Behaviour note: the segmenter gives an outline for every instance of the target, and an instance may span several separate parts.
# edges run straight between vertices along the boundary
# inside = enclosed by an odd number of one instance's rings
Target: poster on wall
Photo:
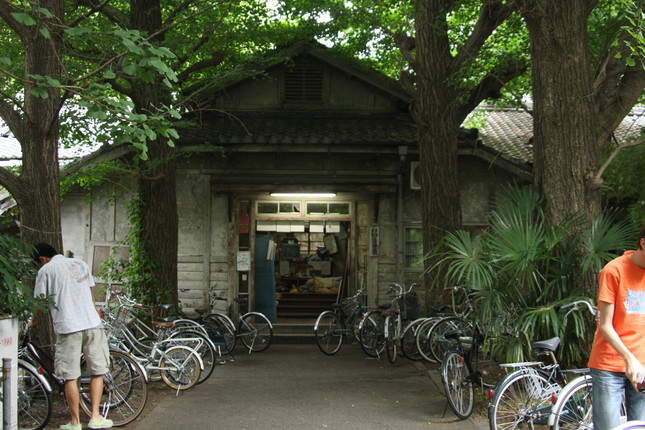
[[[237,271],[250,271],[250,251],[242,250],[243,251],[238,251],[237,256]]]

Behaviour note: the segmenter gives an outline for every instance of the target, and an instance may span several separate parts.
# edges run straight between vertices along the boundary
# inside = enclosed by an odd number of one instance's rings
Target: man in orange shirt
[[[645,394],[638,391],[637,385],[645,380],[645,223],[639,233],[636,251],[627,251],[621,256],[608,263],[599,274],[598,310],[596,331],[588,365],[591,368],[594,430],[609,430],[620,424],[620,406],[624,395],[627,411],[627,420],[645,420]]]

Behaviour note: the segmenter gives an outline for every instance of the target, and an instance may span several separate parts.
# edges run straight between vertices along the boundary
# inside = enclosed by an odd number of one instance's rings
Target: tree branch
[[[21,116],[14,110],[12,105],[8,103],[3,99],[0,99],[0,117],[5,123],[9,128],[16,138],[20,141],[23,136],[23,124]]]
[[[30,28],[16,20],[11,14],[16,11],[15,7],[7,0],[0,0],[0,17],[20,38],[24,40],[29,34]]]
[[[210,67],[214,67],[218,65],[223,61],[225,57],[225,53],[221,52],[216,52],[210,59],[206,59],[198,62],[191,65],[186,69],[177,75],[178,81],[181,83],[185,82],[189,77],[191,73],[193,73]]]
[[[621,151],[629,147],[637,146],[645,143],[645,137],[635,141],[629,142],[624,142],[616,147],[609,156],[594,176],[592,180],[592,184],[597,187],[601,186],[603,181],[602,176],[604,172],[618,154]]]
[[[505,63],[505,67],[489,72],[473,89],[468,92],[465,102],[461,104],[458,115],[463,121],[467,115],[485,99],[496,99],[501,96],[500,91],[502,87],[516,77],[526,72],[529,66],[528,62],[521,59],[510,59]]]
[[[454,60],[454,65],[455,69],[459,69],[472,58],[475,57],[487,39],[493,32],[496,28],[504,22],[512,12],[518,10],[518,6],[515,1],[503,2],[499,0],[488,0],[482,6],[478,20],[473,29],[469,37],[459,50]]]

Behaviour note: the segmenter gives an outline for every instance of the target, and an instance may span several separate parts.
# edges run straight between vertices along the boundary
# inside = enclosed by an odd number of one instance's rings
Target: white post
[[[2,422],[8,425],[3,426],[3,430],[17,430],[18,427],[17,416],[18,407],[17,402],[17,390],[18,374],[17,370],[18,358],[18,328],[19,326],[18,319],[10,316],[0,316],[0,359],[10,359],[11,366],[9,374],[9,379],[10,383],[9,387],[3,387],[3,392],[8,392],[10,396],[8,404],[11,406],[11,417],[6,418],[3,411],[4,407],[0,408],[0,415],[2,418]],[[6,376],[3,375],[3,381]]]

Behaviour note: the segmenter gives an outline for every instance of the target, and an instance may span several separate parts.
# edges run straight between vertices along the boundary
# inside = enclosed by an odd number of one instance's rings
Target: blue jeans
[[[624,373],[605,371],[591,368],[592,384],[592,392],[593,418],[594,430],[610,430],[617,426],[621,423],[621,405],[624,394],[627,413],[627,420],[645,420],[645,394],[640,393],[634,389],[631,383],[626,377]]]

